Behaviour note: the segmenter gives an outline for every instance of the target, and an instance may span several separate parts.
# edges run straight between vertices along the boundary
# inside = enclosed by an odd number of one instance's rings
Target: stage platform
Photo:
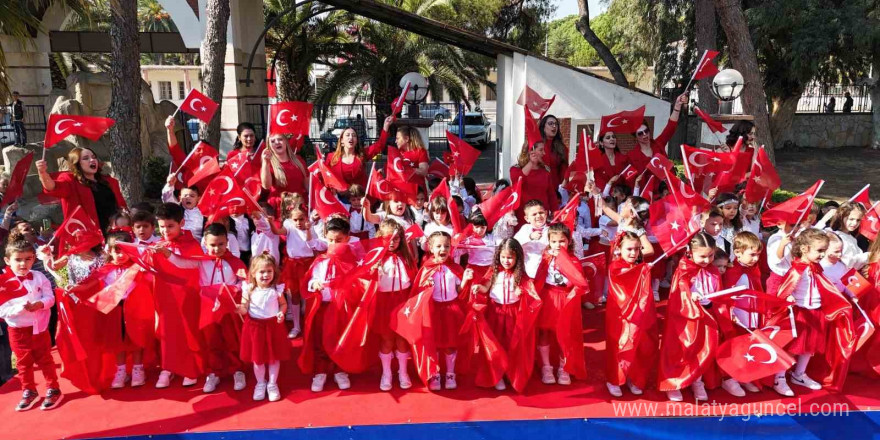
[[[630,439],[652,437],[680,439],[694,435],[718,438],[743,438],[761,433],[781,438],[868,438],[880,429],[880,387],[878,381],[855,375],[849,376],[843,394],[833,394],[792,386],[798,396],[782,399],[770,389],[737,400],[720,389],[709,391],[710,403],[697,405],[692,402],[666,403],[665,394],[649,389],[639,399],[626,392],[623,398],[612,400],[604,385],[603,367],[604,345],[602,312],[595,310],[584,313],[588,379],[567,387],[541,384],[536,375],[523,395],[475,388],[464,375],[459,377],[459,390],[430,393],[419,383],[406,392],[397,388],[387,393],[378,390],[379,371],[352,376],[352,389],[340,392],[330,379],[323,393],[312,393],[309,389],[311,378],[300,374],[294,363],[283,364],[280,383],[283,399],[278,402],[253,402],[252,398],[254,380],[249,370],[247,390],[234,392],[231,379],[224,380],[213,395],[202,394],[200,385],[184,389],[177,377],[169,389],[155,390],[156,371],[150,371],[146,387],[109,390],[102,395],[87,395],[61,380],[66,399],[57,409],[47,412],[35,409],[19,414],[13,410],[21,394],[17,378],[0,387],[0,439],[33,440],[69,438],[138,437],[157,439],[270,439],[274,438],[369,439],[513,439],[558,440],[572,438]],[[38,372],[41,393],[45,392]]]

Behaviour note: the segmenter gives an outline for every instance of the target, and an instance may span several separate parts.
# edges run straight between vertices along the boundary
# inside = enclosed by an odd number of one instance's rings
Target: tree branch
[[[589,18],[589,9],[587,0],[577,0],[579,9],[579,18],[575,25],[584,38],[596,51],[600,58],[608,68],[615,82],[619,85],[625,87],[629,87],[629,83],[621,67],[613,54],[607,46],[595,33],[590,27]]]

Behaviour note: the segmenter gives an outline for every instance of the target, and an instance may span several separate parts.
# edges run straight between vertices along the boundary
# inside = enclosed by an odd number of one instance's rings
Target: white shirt
[[[371,223],[366,221],[360,211],[350,211],[350,223],[351,233],[356,233],[367,232],[371,238],[375,236],[375,225]]]
[[[409,288],[411,284],[411,280],[406,270],[405,264],[402,258],[396,255],[388,255],[384,260],[378,271],[378,288],[379,292],[394,292]]]
[[[248,313],[250,317],[257,319],[266,319],[275,318],[280,311],[279,298],[283,297],[284,288],[284,284],[278,284],[273,287],[267,287],[263,288],[254,286],[248,283],[244,283],[242,287],[244,295],[249,295],[249,302]]]
[[[267,253],[275,258],[276,262],[281,264],[279,247],[280,241],[279,236],[272,231],[267,219],[261,218],[255,221],[255,230],[251,238],[251,243],[252,255],[256,256],[265,253]]]
[[[155,235],[151,235],[149,239],[145,240],[142,240],[136,237],[134,239],[134,244],[139,245],[144,244],[148,245],[159,241],[160,237]]]
[[[435,302],[447,302],[455,300],[458,296],[457,287],[461,284],[461,280],[456,274],[449,270],[446,266],[443,266],[435,272],[432,277],[433,285],[434,283],[432,297]]]
[[[237,216],[231,217],[233,230],[241,251],[248,252],[251,248],[251,238],[249,235],[249,223],[247,217],[241,215]]]
[[[754,329],[760,324],[760,317],[758,313],[754,312],[749,312],[741,308],[733,307],[732,312],[733,314],[738,320],[749,328]],[[743,286],[750,289],[753,289],[760,286],[752,286],[747,275],[743,274],[737,281],[733,287]]]
[[[569,284],[569,280],[559,271],[556,262],[556,257],[553,257],[550,261],[548,268],[547,274],[545,280],[546,283],[553,286],[564,286]]]
[[[501,270],[497,275],[494,283],[489,290],[489,298],[496,303],[503,305],[509,304],[513,304],[518,302],[522,293],[519,287],[515,282],[514,273],[508,274]]]
[[[330,261],[327,258],[314,263],[312,270],[312,277],[308,283],[308,292],[315,292],[312,287],[312,282],[315,281],[327,282],[332,280],[339,276],[336,266],[328,267]],[[332,298],[332,294],[329,288],[325,287],[321,289],[322,302],[329,302]]]
[[[548,227],[545,225],[541,230],[541,237],[537,240],[533,240],[529,237],[534,230],[531,224],[525,224],[514,237],[523,247],[524,255],[524,263],[527,275],[532,278],[536,275],[542,256],[544,249],[549,245],[548,234]]]
[[[380,212],[374,213],[383,221],[389,219],[393,220],[397,222],[405,229],[409,228],[413,223],[402,216],[399,216],[387,213],[383,211],[378,211]]]
[[[800,307],[807,309],[817,309],[821,307],[821,297],[817,287],[814,275],[808,266],[804,271],[792,293],[796,303]]]
[[[197,241],[201,241],[203,230],[204,217],[197,206],[196,208],[188,209],[184,208],[184,223],[181,229],[190,231]],[[161,200],[166,203],[172,203],[179,204],[179,200],[174,194],[174,187],[167,184],[162,188]]]
[[[599,240],[600,244],[606,245],[610,246],[611,243],[614,239],[617,233],[617,225],[610,225],[614,222],[611,218],[603,214],[598,220],[600,232],[599,235]]]
[[[588,198],[587,201],[582,200],[578,206],[577,211],[577,228],[592,228],[592,220],[591,211],[589,207],[588,201],[593,199]]]
[[[843,277],[850,269],[844,264],[842,260],[833,264],[826,258],[819,262],[823,269],[823,273],[841,292],[846,293],[850,296],[853,296],[846,288],[846,286],[843,282]]]
[[[720,281],[718,277],[712,276],[707,270],[700,270],[697,274],[691,281],[691,293],[698,293],[703,296],[707,296],[720,290]],[[707,305],[711,303],[711,299],[700,299],[700,305]]]
[[[860,249],[856,238],[850,234],[836,230],[836,235],[840,238],[843,244],[841,261],[849,268],[859,270],[867,264],[869,254]]]
[[[33,327],[33,334],[38,334],[46,331],[51,314],[50,310],[56,301],[50,281],[41,273],[36,271],[29,271],[33,276],[32,280],[26,279],[20,282],[27,291],[22,297],[11,299],[0,305],[0,319],[4,319],[9,327],[16,328]],[[24,309],[26,303],[42,302],[42,309],[35,311],[28,311]]]
[[[483,267],[490,266],[493,262],[494,255],[497,244],[496,240],[492,234],[487,234],[481,239],[484,243],[482,246],[469,244],[465,252],[468,256],[468,265],[480,266]],[[475,237],[472,241],[479,240],[479,239]]]
[[[293,221],[293,220],[288,219],[283,222],[283,226],[287,233],[286,250],[287,256],[291,258],[311,257],[314,256],[313,246],[311,243],[315,239],[307,241],[307,231],[297,229]],[[314,233],[312,237],[317,237]]]
[[[230,264],[222,260],[218,261],[214,260],[201,260],[189,259],[173,254],[169,258],[169,262],[180,268],[191,269],[198,269],[200,286],[206,287],[219,284],[240,285],[240,280],[236,275]]]
[[[761,221],[760,216],[757,215],[751,220],[741,215],[740,218],[742,225],[741,231],[750,232],[756,235],[759,239],[763,238],[760,227],[761,227]]]
[[[240,258],[241,254],[241,246],[235,234],[230,232],[227,235],[227,251],[237,258]],[[207,253],[206,239],[203,237],[200,244],[204,252]]]
[[[787,235],[782,229],[769,237],[767,244],[767,257],[768,265],[772,272],[780,276],[784,277],[791,267],[791,243],[788,244],[785,249],[783,258],[781,259],[777,257],[777,251],[783,237]]]

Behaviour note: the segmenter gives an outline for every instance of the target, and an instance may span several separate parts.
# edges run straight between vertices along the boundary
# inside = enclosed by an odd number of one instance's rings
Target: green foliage
[[[144,195],[146,198],[159,199],[161,196],[161,191],[169,174],[169,163],[161,157],[154,156],[147,159],[143,166],[143,179]]]

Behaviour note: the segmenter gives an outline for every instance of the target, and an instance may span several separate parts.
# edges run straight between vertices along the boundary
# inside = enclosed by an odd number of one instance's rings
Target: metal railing
[[[852,106],[848,113],[872,113],[872,103],[868,86],[862,85],[843,85],[839,84],[829,85],[824,85],[817,83],[812,83],[807,86],[798,103],[796,113],[843,113],[846,100],[845,93],[849,93],[852,100]],[[743,114],[741,100],[737,99],[733,102],[731,114]],[[698,94],[695,87],[690,94],[692,101],[699,102]],[[833,100],[833,111],[829,111]],[[668,90],[664,90],[664,94],[669,94]]]
[[[24,107],[25,114],[24,121],[26,131],[38,131],[45,132],[47,123],[44,105],[26,105]],[[10,106],[4,106],[4,112],[0,114],[0,144],[5,145],[14,143],[14,129],[12,123],[12,115]]]

